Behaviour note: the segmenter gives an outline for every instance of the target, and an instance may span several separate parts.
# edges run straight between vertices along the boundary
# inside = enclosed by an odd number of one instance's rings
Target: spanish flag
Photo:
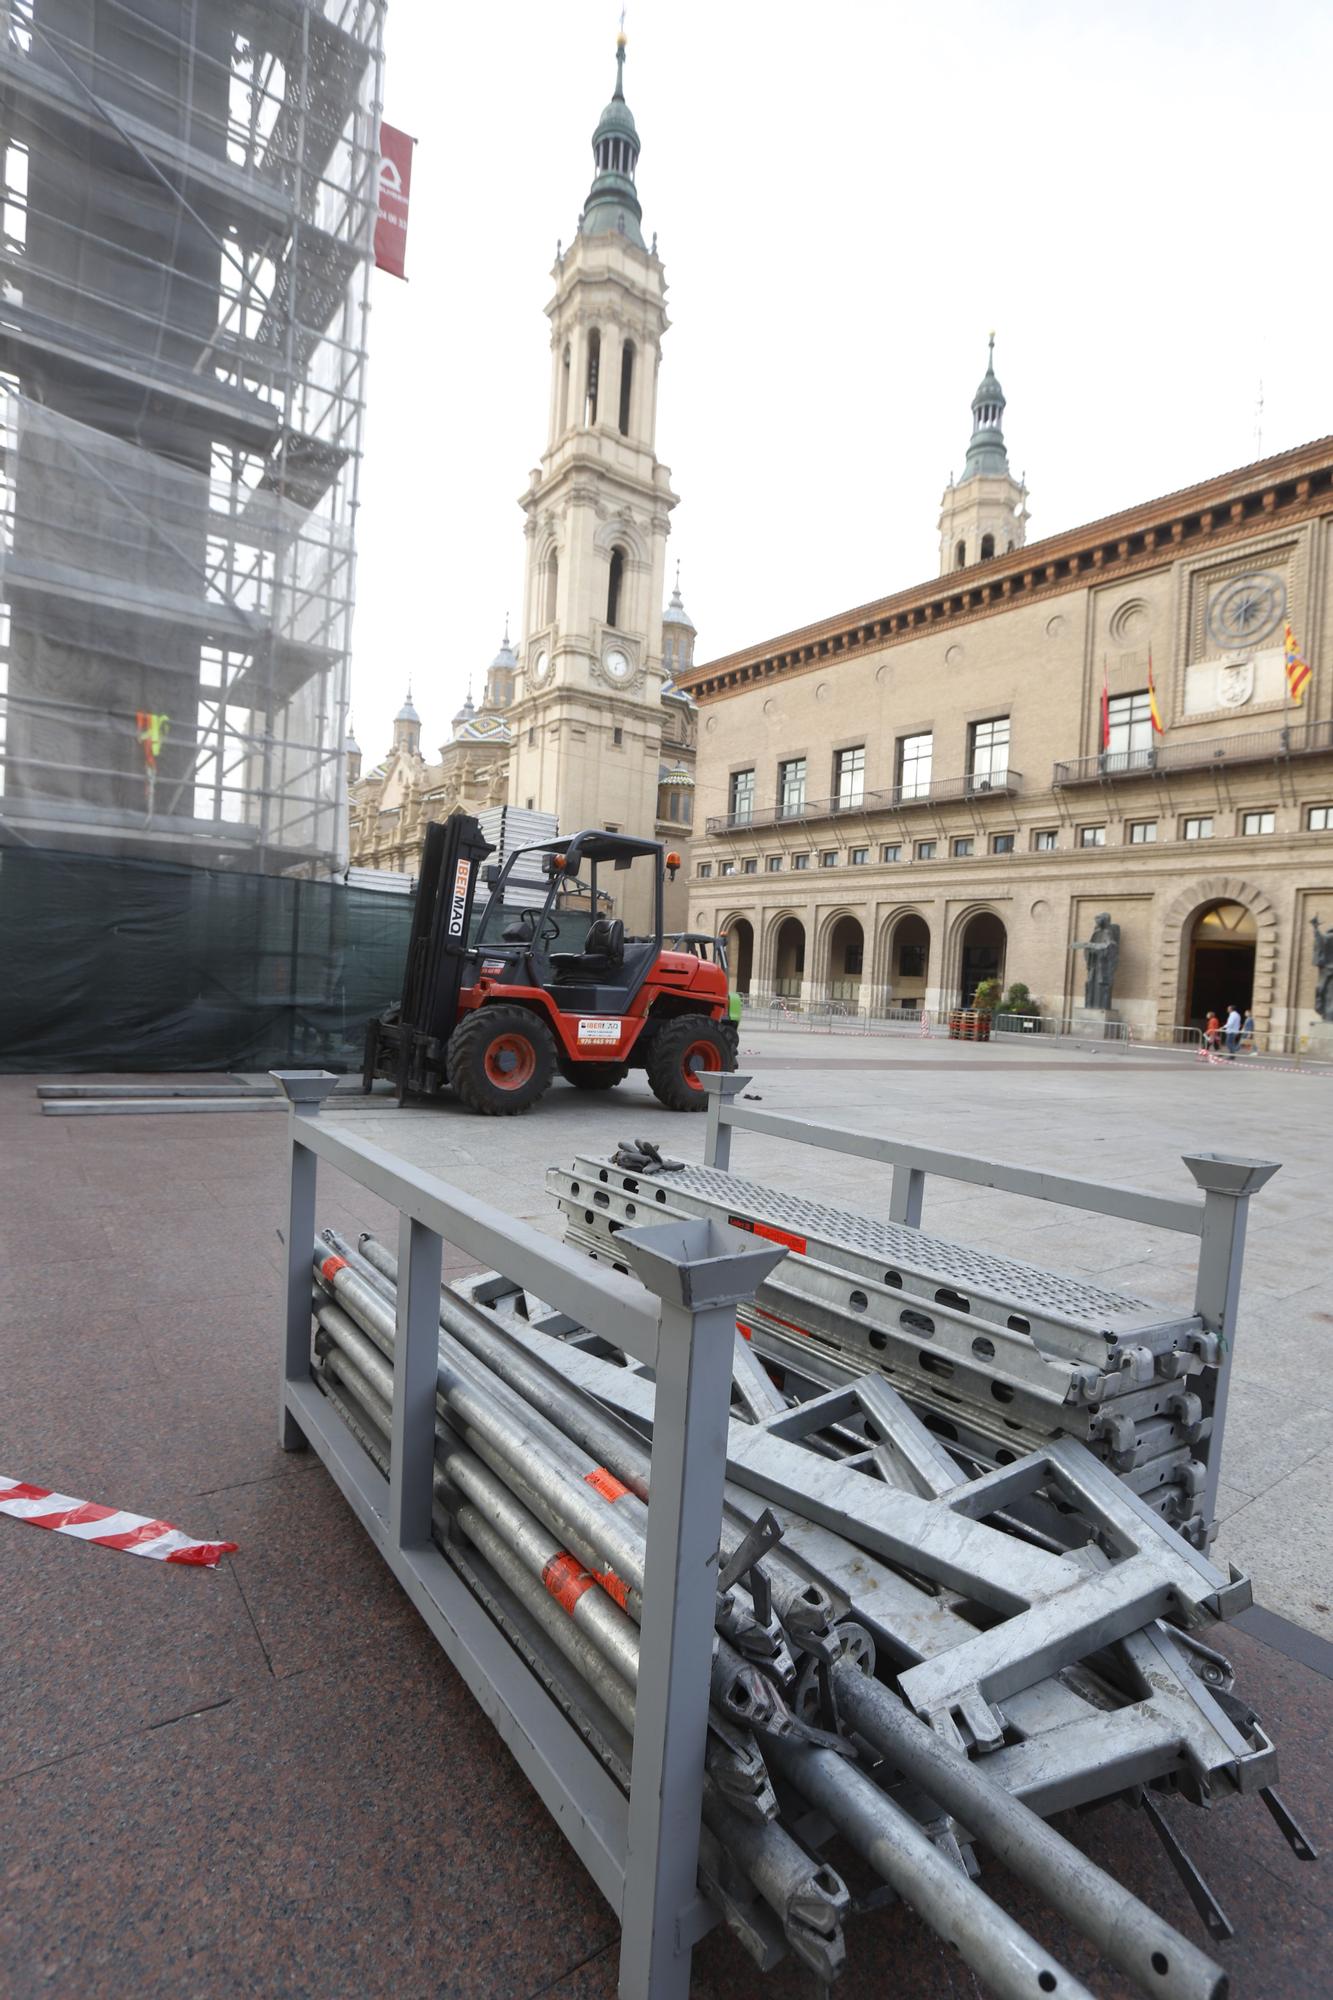
[[[1153,733],[1163,734],[1163,724],[1156,694],[1153,672],[1151,647],[1150,646],[1148,665],[1148,693],[1150,716]]]
[[[1286,620],[1284,633],[1285,669],[1289,693],[1293,702],[1299,703],[1303,701],[1306,688],[1312,677],[1312,669],[1302,656],[1298,647],[1290,620]]]

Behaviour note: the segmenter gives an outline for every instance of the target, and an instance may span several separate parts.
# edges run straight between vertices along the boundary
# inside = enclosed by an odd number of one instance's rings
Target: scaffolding
[[[0,834],[1,843],[325,878],[346,867],[345,729],[354,580],[354,529],[365,394],[367,302],[377,198],[384,0],[0,0]]]

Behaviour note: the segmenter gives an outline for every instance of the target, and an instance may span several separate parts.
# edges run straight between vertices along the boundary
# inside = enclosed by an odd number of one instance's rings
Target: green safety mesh
[[[414,898],[322,882],[19,847],[1,847],[0,860],[0,1070],[8,1072],[190,1070],[258,1070],[284,1065],[359,1070],[367,1018],[399,997]]]

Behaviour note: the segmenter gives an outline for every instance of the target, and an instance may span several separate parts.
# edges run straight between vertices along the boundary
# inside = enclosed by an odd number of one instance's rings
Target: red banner
[[[378,179],[378,212],[374,237],[375,266],[401,278],[405,277],[405,258],[414,139],[382,121],[380,129],[381,150]]]

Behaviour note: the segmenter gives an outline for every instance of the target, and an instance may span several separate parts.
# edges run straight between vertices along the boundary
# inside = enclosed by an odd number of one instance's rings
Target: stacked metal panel
[[[844,1969],[851,1898],[824,1852],[835,1833],[999,1995],[1090,1993],[987,1895],[974,1843],[1003,1860],[1144,1992],[1170,2000],[1219,2000],[1226,1978],[1206,1954],[1043,1823],[1057,1809],[1120,1796],[1139,1807],[1167,1844],[1210,1934],[1228,1936],[1227,1919],[1145,1786],[1208,1804],[1239,1793],[1261,1796],[1298,1854],[1312,1851],[1274,1791],[1275,1752],[1208,1636],[1250,1599],[1244,1580],[1222,1576],[1075,1440],[1050,1445],[976,1481],[876,1371],[812,1400],[779,1391],[738,1338],[719,1563],[699,1887],[763,1969],[789,1953],[827,1982]],[[632,1773],[652,1478],[655,1386],[641,1368],[494,1272],[441,1291],[435,1434],[435,1538],[468,1586],[623,1791]],[[354,1245],[329,1230],[313,1250],[314,1378],[354,1437],[387,1476],[394,1447],[394,1368],[399,1308],[396,1259],[370,1236]],[[1056,1549],[1023,1516],[1041,1498],[1064,1507],[1078,1545]]]
[[[501,868],[514,852],[523,848],[541,844],[556,838],[559,830],[557,816],[550,813],[505,805],[484,810],[476,816],[484,838],[495,850],[490,864]],[[506,905],[516,907],[542,907],[549,885],[534,869],[531,881],[511,880],[506,890]]]
[[[767,1188],[710,1168],[628,1169],[608,1160],[580,1157],[570,1170],[551,1169],[546,1181],[566,1218],[566,1240],[614,1264],[616,1233],[652,1215],[713,1217],[784,1243],[790,1252],[738,1317],[754,1348],[791,1388],[808,1392],[839,1386],[873,1368],[894,1385],[935,1434],[976,1467],[999,1467],[1057,1437],[1078,1438],[1148,1505],[1200,1547],[1212,1531],[1199,1512],[1211,1435],[1217,1340],[1198,1319],[1025,1263]]]

